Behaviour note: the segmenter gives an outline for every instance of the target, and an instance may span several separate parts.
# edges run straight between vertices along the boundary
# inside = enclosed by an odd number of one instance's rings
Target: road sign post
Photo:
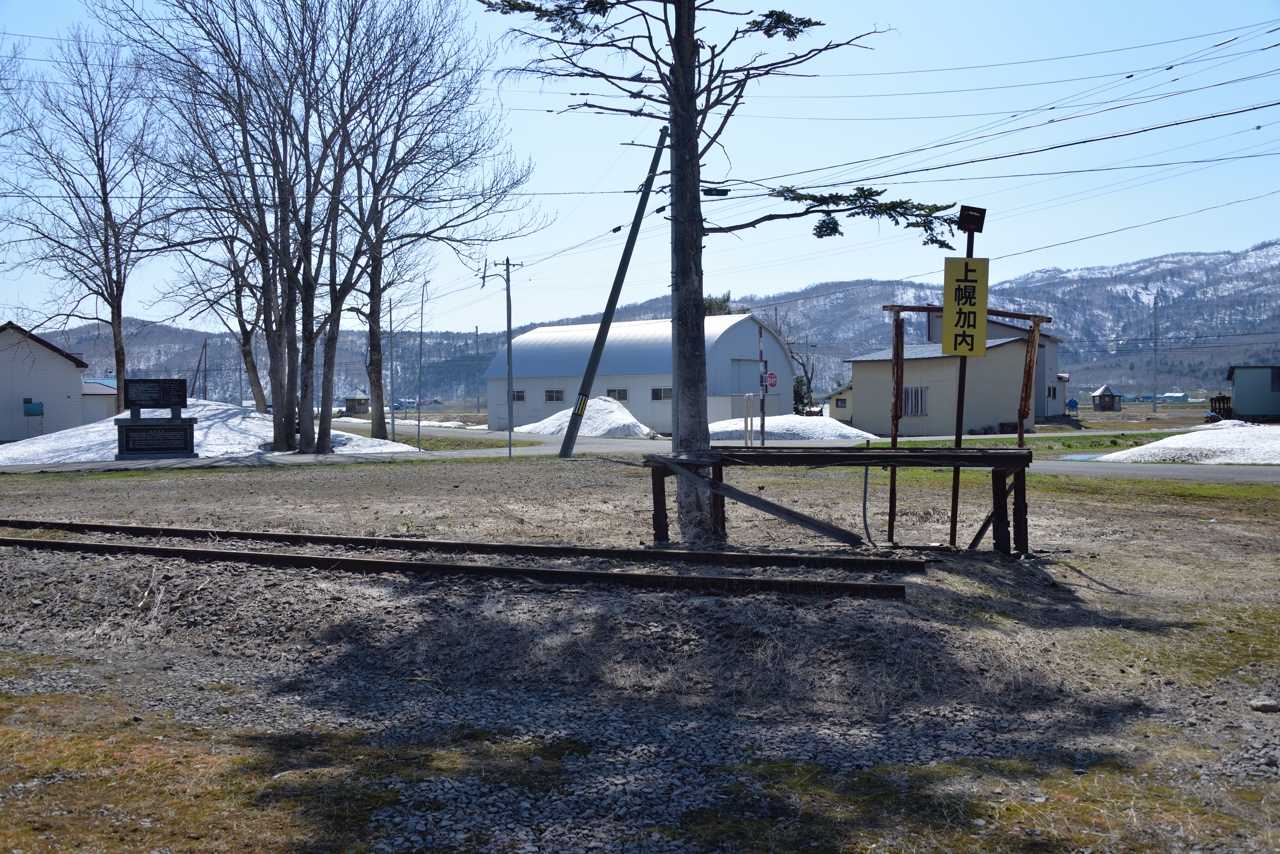
[[[944,277],[944,305],[942,321],[942,354],[959,356],[957,387],[957,403],[954,447],[962,448],[963,424],[968,356],[984,357],[986,353],[986,336],[989,276],[989,259],[974,259],[974,235],[983,231],[986,209],[962,205],[956,226],[967,234],[965,258],[946,258]],[[956,547],[960,472],[958,467],[953,469],[949,542],[952,547]]]

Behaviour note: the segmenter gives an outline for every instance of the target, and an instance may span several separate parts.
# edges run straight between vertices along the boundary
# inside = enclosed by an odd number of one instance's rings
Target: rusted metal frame
[[[989,316],[1003,317],[1031,322],[1038,322],[1042,324],[1052,323],[1052,317],[1043,315],[1023,313],[992,309],[988,309],[986,313]],[[897,312],[929,312],[940,313],[943,306],[936,306],[883,305],[881,310]]]
[[[834,582],[802,578],[707,576],[499,566],[292,553],[261,552],[162,546],[142,544],[0,537],[0,546],[59,552],[140,555],[196,562],[230,562],[275,569],[290,567],[368,574],[397,573],[413,576],[458,576],[487,577],[555,584],[575,584],[590,583],[675,590],[716,590],[735,593],[758,592],[803,593],[886,599],[905,599],[905,586],[900,584]]]
[[[768,514],[800,526],[819,534],[851,546],[860,546],[863,542],[862,537],[854,533],[761,498],[723,483],[714,482],[677,463],[666,461],[664,465],[682,477],[688,478],[703,488],[731,499]]]
[[[967,548],[970,550],[976,550],[991,527],[994,517],[994,509],[987,514]],[[1013,484],[1008,485],[1005,496],[1006,502],[1013,489]],[[1023,468],[1017,471],[1025,471]]]
[[[723,542],[727,541],[727,524],[725,502],[724,496],[712,490],[710,501],[711,520],[713,535],[718,541]],[[712,465],[711,482],[722,484],[724,479],[723,474],[724,470],[723,463]]]
[[[1028,522],[1028,509],[1026,497],[1026,469],[1019,469],[1013,473],[1013,492],[1014,496],[1013,509],[1014,549],[1024,554],[1030,552]]]
[[[1034,377],[1036,361],[1038,357],[1038,345],[1040,321],[1033,319],[1031,328],[1028,332],[1026,357],[1024,363],[1024,369],[1018,415],[1018,448],[1025,447],[1024,434],[1026,418],[1031,414],[1032,400],[1034,389]]]
[[[1007,497],[1007,482],[1009,471],[997,468],[992,470],[993,526],[993,545],[996,551],[1006,555],[1011,554]]]
[[[892,380],[891,421],[891,449],[897,449],[899,436],[899,422],[902,416],[902,403],[904,376],[904,321],[899,310],[893,310],[893,333],[891,374]],[[897,469],[891,465],[889,472],[889,501],[887,531],[887,538],[890,544],[895,543],[895,535],[897,500]]]
[[[666,503],[665,477],[669,475],[665,468],[656,466],[651,468],[653,511],[653,527],[655,544],[666,543],[670,541],[669,521]]]
[[[835,466],[870,466],[1005,468],[1010,470],[1031,464],[1033,457],[1031,451],[1014,449],[970,448],[910,448],[888,449],[884,448],[774,449],[767,451],[748,449],[714,449],[694,455],[645,455],[646,460],[658,462],[673,461],[684,465],[705,466],[720,464],[727,466],[786,467],[825,468]]]

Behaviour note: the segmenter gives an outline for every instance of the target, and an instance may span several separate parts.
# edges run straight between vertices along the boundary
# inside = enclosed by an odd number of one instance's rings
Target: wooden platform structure
[[[1025,473],[1032,460],[1032,451],[1021,449],[983,449],[941,448],[921,449],[877,448],[761,449],[745,447],[718,447],[692,454],[645,454],[645,465],[651,469],[653,497],[653,526],[655,543],[670,542],[665,479],[672,476],[687,478],[710,491],[713,530],[718,539],[728,539],[724,499],[735,501],[850,546],[860,546],[864,538],[852,532],[736,488],[724,481],[725,468],[734,466],[803,467],[807,468],[888,466],[892,470],[901,467],[946,468],[982,468],[991,470],[992,509],[969,548],[976,548],[991,527],[995,549],[1004,554],[1029,551]],[[1008,499],[1013,494],[1013,535],[1011,544]],[[709,470],[709,477],[699,472]]]

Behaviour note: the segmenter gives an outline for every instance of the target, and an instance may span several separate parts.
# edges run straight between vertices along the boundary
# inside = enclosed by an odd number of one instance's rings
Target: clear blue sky
[[[862,41],[870,50],[847,49],[812,65],[813,76],[756,85],[724,141],[729,157],[714,156],[703,172],[706,179],[759,180],[791,172],[805,175],[770,182],[826,184],[1037,148],[1279,101],[1280,57],[1280,30],[1280,0],[1240,0],[1226,5],[1195,2],[916,2],[790,0],[784,8],[825,21],[824,37],[839,38],[877,28],[892,28]],[[1005,280],[1035,269],[1112,264],[1171,252],[1237,250],[1279,236],[1280,195],[1234,205],[1230,203],[1280,189],[1278,157],[1041,177],[994,176],[1165,163],[1280,153],[1280,107],[1045,153],[867,182],[922,201],[968,203],[989,208],[986,232],[978,237],[978,254],[994,258],[1217,205],[1226,207],[1108,236],[992,261],[992,279]],[[633,216],[634,194],[549,195],[568,192],[634,189],[642,179],[649,153],[622,143],[655,141],[659,126],[650,120],[558,112],[583,88],[526,81],[494,85],[494,102],[504,108],[511,146],[537,168],[530,189],[552,224],[535,235],[493,247],[490,258],[532,262],[512,276],[516,324],[552,319],[602,309],[625,236],[608,232]],[[887,225],[848,222],[845,237],[818,241],[810,235],[811,222],[769,224],[752,232],[708,238],[705,266],[706,292],[769,295],[827,281],[874,277],[938,281],[944,254]],[[432,276],[428,328],[497,330],[504,326],[504,303],[494,281],[481,292],[474,274],[442,255]],[[624,304],[663,295],[669,284],[669,241],[664,221],[648,218],[622,299]],[[0,2],[0,18],[10,33],[46,37],[85,17],[77,1]],[[759,214],[774,204],[743,188],[706,209],[710,221],[730,223]],[[41,285],[30,276],[7,278],[1,303],[38,303]],[[511,19],[481,12],[477,3],[471,10],[480,38],[498,39]],[[164,307],[147,307],[152,289],[143,281],[130,302],[130,313],[162,317]],[[1018,131],[913,154],[899,153],[947,140],[1024,127]],[[29,51],[38,57],[48,44],[36,40]],[[508,46],[507,62],[521,59],[517,48]],[[591,239],[583,249],[548,256]]]

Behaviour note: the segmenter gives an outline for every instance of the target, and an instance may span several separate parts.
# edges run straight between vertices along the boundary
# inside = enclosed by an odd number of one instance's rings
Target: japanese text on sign
[[[953,355],[981,357],[986,355],[989,258],[946,258],[945,263],[944,286],[944,304],[942,320],[942,351],[944,355]]]

